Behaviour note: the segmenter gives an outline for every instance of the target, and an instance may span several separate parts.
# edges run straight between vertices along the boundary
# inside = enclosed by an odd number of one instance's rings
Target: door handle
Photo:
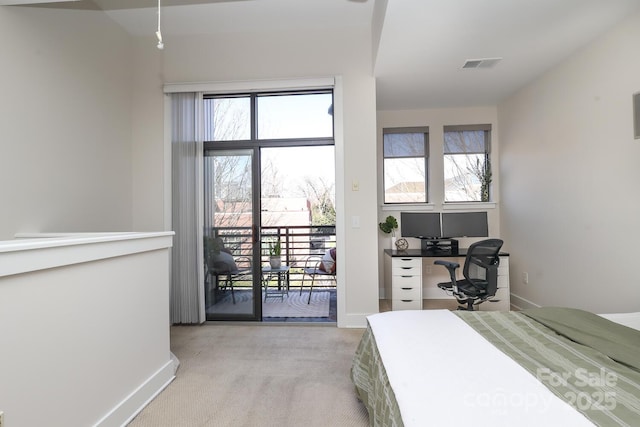
[[[252,227],[252,242],[255,246],[258,242],[258,228],[257,224],[253,224]]]

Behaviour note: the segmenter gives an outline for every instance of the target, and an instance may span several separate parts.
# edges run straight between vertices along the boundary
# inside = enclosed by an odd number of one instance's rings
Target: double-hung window
[[[417,127],[415,128],[393,128],[383,129],[383,135],[384,203],[427,203],[429,138],[428,127]]]
[[[445,202],[487,202],[491,200],[490,189],[491,177],[490,144],[491,125],[476,125],[444,126],[444,192]]]

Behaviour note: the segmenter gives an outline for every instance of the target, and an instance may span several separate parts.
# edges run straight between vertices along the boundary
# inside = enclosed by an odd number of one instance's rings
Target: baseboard
[[[531,308],[540,308],[541,306],[526,299],[515,294],[511,293],[510,296],[510,303],[512,310],[518,311],[519,310]]]
[[[357,314],[344,314],[338,316],[338,327],[343,328],[366,328],[367,324],[367,316],[371,315],[376,313],[361,313]]]
[[[98,427],[125,426],[150,402],[175,379],[175,364],[173,360],[170,360],[116,406],[106,415],[94,425]]]

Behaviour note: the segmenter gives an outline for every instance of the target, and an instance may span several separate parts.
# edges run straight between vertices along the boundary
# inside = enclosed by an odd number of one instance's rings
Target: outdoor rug
[[[311,299],[310,304],[306,304],[309,294],[306,290],[299,294],[299,289],[292,289],[282,299],[278,296],[271,296],[265,301],[263,291],[262,300],[263,318],[325,318],[330,316],[330,300],[331,292],[323,290],[314,290]],[[214,305],[207,308],[207,313],[224,314],[249,314],[253,312],[253,301],[251,297],[252,293],[247,291],[235,291],[235,305],[232,301],[230,293],[223,298]]]
[[[282,300],[278,297],[271,296],[265,301],[263,300],[263,317],[329,317],[330,296],[330,292],[324,291],[314,291],[309,304],[306,303],[309,295],[308,291],[303,291],[301,296],[298,290],[290,290],[288,294]]]

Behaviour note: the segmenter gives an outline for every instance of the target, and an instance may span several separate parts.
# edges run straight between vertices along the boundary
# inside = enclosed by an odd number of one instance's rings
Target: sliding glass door
[[[269,294],[271,284],[280,297],[277,301],[283,304],[289,301],[286,291],[293,282],[302,289],[303,268],[313,245],[328,236],[312,237],[318,226],[330,229],[335,226],[333,211],[333,92],[329,89],[273,93],[205,94],[203,98],[204,200],[204,234],[206,271],[205,290],[206,319],[211,320],[261,320],[263,313],[261,285],[265,286],[265,299]],[[270,267],[269,249],[279,243],[281,268]],[[299,234],[306,230],[305,236],[291,237],[294,231]],[[266,273],[264,284],[262,274],[263,267]]]
[[[204,181],[204,219],[205,303],[207,320],[261,320],[260,255],[258,217],[254,179],[256,175],[254,168],[257,151],[253,149],[239,149],[235,150],[205,150],[203,171]]]

